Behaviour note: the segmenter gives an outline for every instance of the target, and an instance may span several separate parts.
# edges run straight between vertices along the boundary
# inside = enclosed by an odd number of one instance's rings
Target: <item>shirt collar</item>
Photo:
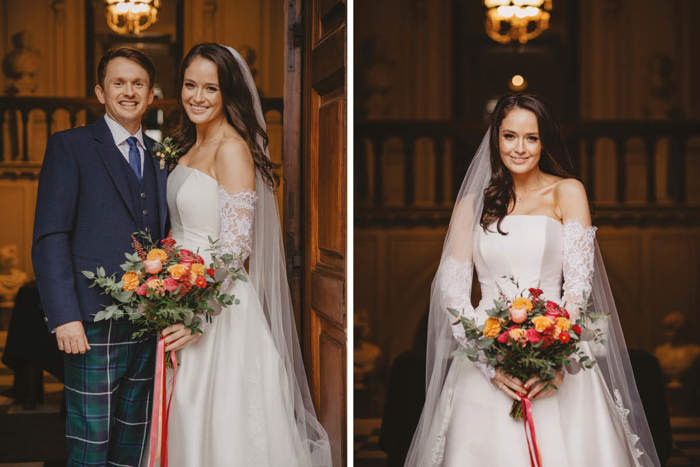
[[[141,149],[145,149],[143,137],[142,127],[140,126],[136,133],[132,135],[121,125],[106,114],[105,113],[104,118],[111,133],[115,143],[118,146],[126,142],[129,137],[134,136],[137,140],[141,148]]]

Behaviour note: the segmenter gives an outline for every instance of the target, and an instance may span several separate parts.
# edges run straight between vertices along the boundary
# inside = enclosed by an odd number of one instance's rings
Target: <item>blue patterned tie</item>
[[[137,146],[137,138],[132,136],[127,139],[127,143],[129,144],[129,163],[140,183],[142,178],[141,171],[141,156]]]

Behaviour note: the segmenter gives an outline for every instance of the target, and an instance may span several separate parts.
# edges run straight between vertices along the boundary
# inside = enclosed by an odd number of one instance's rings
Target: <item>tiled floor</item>
[[[665,467],[695,467],[700,466],[700,418],[682,417],[673,417],[671,421],[673,433],[673,452]],[[355,467],[382,467],[386,465],[386,454],[378,447],[378,440],[381,423],[381,418],[361,419],[355,420]]]
[[[63,385],[51,374],[44,372],[44,382],[45,398],[44,403],[37,407],[34,413],[59,413],[60,407],[62,401]],[[13,374],[11,370],[6,367],[0,361],[0,391],[3,391],[11,387],[13,380]],[[18,413],[25,412],[20,405],[12,405],[12,399],[0,395],[0,413]],[[7,334],[6,329],[0,332],[0,356],[4,351]]]
[[[21,413],[59,413],[61,406],[63,389],[63,385],[51,375],[45,372],[44,375],[44,403],[40,405],[34,411],[27,411],[20,405],[12,404],[13,400],[7,397],[0,396],[0,413],[10,414]],[[6,367],[0,362],[0,391],[3,391],[11,387],[13,380],[13,374],[11,370]],[[44,467],[44,462],[20,462],[4,463],[0,462],[0,467]],[[0,333],[0,355],[3,354],[7,335],[7,331],[3,330]]]

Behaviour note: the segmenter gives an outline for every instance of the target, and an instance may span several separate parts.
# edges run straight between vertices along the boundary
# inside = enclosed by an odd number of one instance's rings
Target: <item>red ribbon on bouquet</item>
[[[170,352],[170,356],[173,367],[173,381],[170,396],[166,405],[167,390],[166,383],[166,358],[164,337],[158,340],[156,356],[156,366],[154,380],[154,385],[153,408],[151,422],[150,440],[149,467],[155,467],[156,461],[160,460],[160,467],[167,467],[168,463],[167,454],[167,443],[168,419],[171,402],[175,384],[175,380],[178,364],[175,352]]]
[[[528,397],[522,394],[519,394],[522,407],[522,413],[527,443],[532,467],[541,467],[542,464],[536,438],[531,402]],[[528,427],[529,429],[529,438],[528,435]]]

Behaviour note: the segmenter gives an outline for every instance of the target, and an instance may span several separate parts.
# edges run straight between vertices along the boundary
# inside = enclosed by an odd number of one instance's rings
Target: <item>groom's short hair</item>
[[[115,58],[122,57],[131,60],[135,62],[145,69],[149,77],[149,87],[152,88],[155,80],[155,68],[151,60],[144,53],[137,49],[129,47],[120,47],[118,48],[109,49],[102,57],[99,62],[97,70],[98,76],[98,84],[103,87],[106,74],[106,69],[109,62]]]

